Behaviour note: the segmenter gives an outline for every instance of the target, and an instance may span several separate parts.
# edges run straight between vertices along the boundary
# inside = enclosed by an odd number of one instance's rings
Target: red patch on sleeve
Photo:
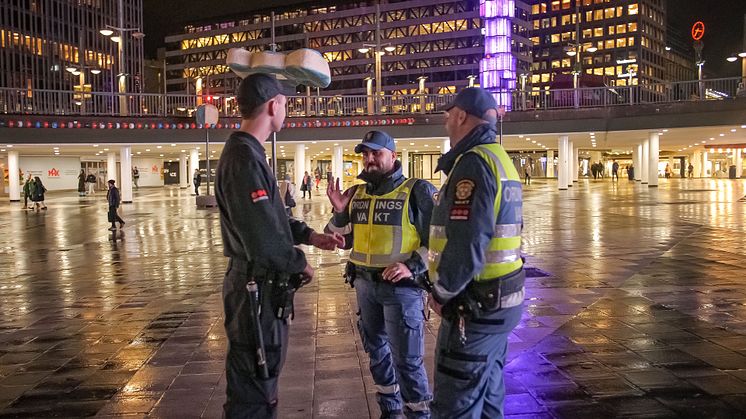
[[[251,192],[251,196],[253,204],[254,203],[264,200],[268,200],[268,196],[267,191],[263,189],[261,189]]]
[[[468,207],[461,207],[455,206],[451,209],[450,214],[450,220],[468,220],[469,218],[470,212],[470,208]]]

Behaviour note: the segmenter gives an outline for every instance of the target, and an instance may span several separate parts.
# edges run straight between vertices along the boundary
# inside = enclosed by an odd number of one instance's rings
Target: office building
[[[322,94],[405,94],[424,93],[435,94],[452,93],[471,84],[481,84],[494,90],[501,88],[515,88],[518,77],[528,71],[531,58],[528,36],[530,10],[526,4],[512,0],[484,1],[419,0],[381,2],[369,1],[341,2],[328,2],[274,10],[275,41],[279,52],[306,47],[320,51],[330,63],[332,83]],[[170,92],[213,94],[232,93],[239,79],[224,65],[228,48],[242,47],[252,51],[268,50],[272,41],[272,12],[262,11],[235,18],[218,19],[186,26],[184,33],[166,37],[167,85]],[[376,52],[380,53],[380,91],[376,86]]]
[[[142,79],[142,7],[142,0],[27,0],[5,2],[0,13],[0,88],[44,89],[67,91],[79,90],[100,92],[113,91],[140,91]],[[121,38],[120,42],[113,42],[117,36]],[[123,90],[118,87],[119,83],[123,84]],[[123,50],[120,57],[120,44]],[[120,73],[125,76],[117,78]]]

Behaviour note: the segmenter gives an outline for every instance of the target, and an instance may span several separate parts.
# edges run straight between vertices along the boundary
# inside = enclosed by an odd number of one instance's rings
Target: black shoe
[[[114,226],[111,227],[107,230],[112,231],[116,231],[116,227]]]
[[[123,220],[121,223],[120,221],[119,228],[120,229],[122,229],[124,226],[125,222]]]

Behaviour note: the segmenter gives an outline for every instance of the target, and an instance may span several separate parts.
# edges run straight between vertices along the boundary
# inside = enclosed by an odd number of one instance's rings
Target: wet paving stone
[[[506,367],[506,418],[746,418],[746,284],[742,270],[746,254],[746,206],[736,201],[746,194],[744,180],[665,180],[655,190],[635,183],[581,180],[572,190],[558,192],[552,182],[538,183],[524,190],[524,250],[529,268],[524,317],[510,338],[511,346]],[[220,418],[225,397],[224,360],[227,344],[223,330],[221,291],[225,266],[216,210],[196,210],[193,197],[178,189],[143,188],[135,193],[135,203],[122,207],[128,227],[112,236],[107,230],[104,197],[79,198],[73,193],[50,192],[47,213],[26,212],[3,201],[0,205],[0,418],[83,417],[181,418]],[[290,330],[291,346],[281,380],[280,418],[376,418],[379,412],[365,354],[355,327],[356,298],[341,278],[345,253],[323,252],[303,246],[318,278],[296,295],[296,319]],[[318,230],[326,223],[331,209],[322,196],[299,201],[296,214]],[[426,325],[426,368],[432,377],[433,347],[439,323],[435,315]]]

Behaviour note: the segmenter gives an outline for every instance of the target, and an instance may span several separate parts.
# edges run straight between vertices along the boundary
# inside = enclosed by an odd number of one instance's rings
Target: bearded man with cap
[[[436,170],[445,172],[448,176],[439,193],[431,222],[429,253],[429,273],[433,283],[431,306],[442,318],[436,346],[434,398],[431,406],[434,418],[502,418],[505,389],[503,378],[508,336],[521,318],[525,276],[521,254],[522,208],[522,184],[514,164],[501,145],[496,143],[497,104],[493,96],[484,89],[474,87],[463,89],[446,109],[445,127],[451,142],[451,150],[440,158]]]
[[[342,193],[338,180],[329,182],[327,194],[335,211],[325,230],[344,235],[346,247],[352,248],[346,270],[346,279],[356,290],[359,312],[358,327],[365,351],[369,354],[371,371],[377,390],[377,399],[382,413],[381,418],[430,418],[429,403],[432,398],[424,365],[424,331],[426,291],[429,283],[426,276],[426,263],[429,223],[433,207],[434,186],[427,181],[403,177],[401,164],[396,158],[395,142],[391,136],[381,131],[369,131],[354,152],[362,154],[364,169],[358,177],[366,184],[353,186]]]
[[[319,234],[299,220],[288,219],[275,177],[268,165],[263,144],[272,132],[279,132],[284,121],[286,98],[278,81],[267,74],[254,74],[245,78],[239,85],[237,100],[242,118],[240,129],[229,136],[219,161],[216,176],[215,192],[220,214],[224,254],[230,259],[223,286],[224,322],[229,344],[226,362],[227,399],[224,405],[224,418],[277,418],[278,377],[286,356],[288,341],[288,311],[292,313],[292,293],[289,305],[286,298],[275,298],[284,292],[278,284],[287,284],[291,274],[310,282],[315,273],[297,244],[309,244],[328,251],[343,245],[343,238],[335,234]],[[258,352],[261,346],[266,354]]]

